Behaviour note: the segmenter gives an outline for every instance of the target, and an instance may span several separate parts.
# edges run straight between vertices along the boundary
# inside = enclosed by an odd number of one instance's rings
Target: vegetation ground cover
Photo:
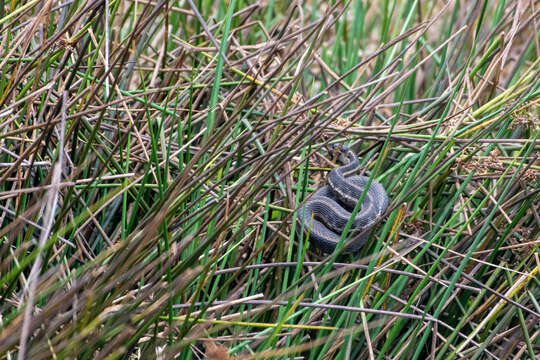
[[[0,357],[8,359],[88,358],[126,359],[169,358],[428,359],[534,359],[540,353],[539,214],[540,8],[535,0],[433,1],[366,1],[122,0],[0,1]],[[389,207],[358,254],[320,253],[297,228],[296,210],[324,181],[336,162],[329,153],[331,144],[349,144],[359,156],[362,174],[382,183],[391,199]]]

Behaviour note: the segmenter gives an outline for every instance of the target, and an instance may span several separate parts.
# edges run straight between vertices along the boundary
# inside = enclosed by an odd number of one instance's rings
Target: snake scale
[[[330,253],[334,251],[338,243],[344,228],[350,217],[353,210],[368,182],[368,177],[354,175],[360,165],[357,155],[346,146],[342,146],[338,159],[343,165],[332,170],[327,179],[328,185],[322,187],[313,194],[297,212],[298,232],[304,231],[309,237],[309,241],[318,248],[325,252]],[[344,253],[350,253],[359,250],[364,244],[369,236],[369,230],[386,210],[389,200],[385,190],[379,182],[372,180],[361,207],[354,219],[349,234],[352,240],[345,245]]]

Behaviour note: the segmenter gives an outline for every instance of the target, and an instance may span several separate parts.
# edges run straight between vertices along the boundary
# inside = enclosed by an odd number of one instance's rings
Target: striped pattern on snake
[[[360,164],[356,154],[346,146],[342,146],[338,159],[343,165],[332,170],[327,179],[328,184],[315,192],[297,212],[298,232],[304,231],[305,234],[309,234],[309,241],[324,252],[330,253],[334,251],[338,243],[344,228],[349,219],[354,208],[366,186],[369,178],[364,176],[353,175],[358,169]],[[346,244],[343,253],[350,253],[358,251],[367,241],[371,229],[379,217],[383,215],[388,205],[389,200],[385,190],[379,182],[372,180],[361,207],[354,219],[349,234],[350,241]]]

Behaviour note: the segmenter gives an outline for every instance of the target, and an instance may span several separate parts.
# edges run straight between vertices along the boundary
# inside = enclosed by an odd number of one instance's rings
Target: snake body
[[[353,210],[368,182],[368,177],[353,175],[359,168],[359,160],[353,151],[344,146],[338,159],[345,165],[333,169],[328,176],[328,184],[315,192],[297,212],[298,230],[309,234],[309,240],[318,248],[325,252],[329,253],[334,251],[338,243],[344,228],[350,217]],[[343,252],[348,253],[357,251],[363,246],[369,236],[369,230],[387,208],[389,200],[385,190],[379,182],[373,180],[366,194],[361,208],[353,220],[349,234],[353,238],[346,246]]]

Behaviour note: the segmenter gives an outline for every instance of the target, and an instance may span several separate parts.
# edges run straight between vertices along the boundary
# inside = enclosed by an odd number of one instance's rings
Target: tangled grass
[[[425,359],[534,359],[540,352],[539,224],[540,164],[538,157],[540,80],[539,5],[533,0],[465,1],[360,1],[127,0],[0,1],[0,357],[7,359],[87,358],[128,359],[166,358]],[[321,254],[306,237],[297,235],[295,209],[325,181],[326,172],[335,165],[325,149],[332,143],[348,143],[359,155],[363,173],[383,183],[392,202],[359,254]]]

